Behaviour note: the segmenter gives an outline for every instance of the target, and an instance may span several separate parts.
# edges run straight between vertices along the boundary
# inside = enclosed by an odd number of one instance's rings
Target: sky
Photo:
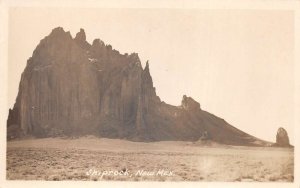
[[[8,55],[9,109],[13,106],[17,93],[21,74],[26,66],[26,62],[41,39],[48,35],[53,28],[60,26],[66,31],[70,31],[73,38],[81,27],[85,30],[88,42],[92,43],[95,38],[99,38],[122,53],[138,53],[143,65],[149,60],[150,70],[157,93],[161,100],[173,105],[180,105],[183,95],[190,96],[200,103],[202,109],[222,118],[235,127],[259,138],[269,141],[275,141],[277,129],[281,126],[288,131],[291,143],[294,142],[294,29],[293,12],[281,10],[229,10],[179,9],[112,9],[90,8],[11,8],[9,14],[9,48]]]

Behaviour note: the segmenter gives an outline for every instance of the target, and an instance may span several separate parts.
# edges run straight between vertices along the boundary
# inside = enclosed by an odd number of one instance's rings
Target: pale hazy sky
[[[147,59],[150,64],[150,70],[158,95],[163,101],[175,105],[179,105],[184,94],[192,97],[200,103],[202,108],[224,119],[232,125],[257,137],[270,141],[274,141],[278,127],[282,126],[287,130],[293,144],[294,118],[294,23],[292,11],[268,10],[217,10],[177,9],[106,9],[18,8],[11,8],[9,22],[9,106],[12,107],[16,97],[21,74],[25,67],[26,62],[41,39],[48,35],[53,28],[60,26],[71,33],[73,38],[80,28],[85,28],[88,42],[92,42],[96,37],[123,53],[137,52],[144,66]]]

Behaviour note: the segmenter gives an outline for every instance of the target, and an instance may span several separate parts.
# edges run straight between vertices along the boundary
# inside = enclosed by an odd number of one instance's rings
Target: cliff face
[[[143,70],[139,57],[136,53],[122,55],[109,45],[105,45],[101,40],[95,39],[91,45],[86,40],[85,32],[81,29],[74,39],[69,32],[65,32],[62,28],[55,28],[48,36],[42,39],[34,51],[32,57],[28,59],[26,67],[21,77],[17,99],[13,109],[9,111],[9,115],[7,123],[8,129],[8,138],[30,135],[41,137],[67,135],[79,135],[92,134],[103,137],[120,138],[145,141],[162,140],[198,140],[204,132],[208,133],[212,140],[226,144],[239,145],[263,145],[268,144],[235,128],[216,116],[202,110],[199,103],[184,95],[181,106],[174,106],[161,102],[155,91],[147,62]]]

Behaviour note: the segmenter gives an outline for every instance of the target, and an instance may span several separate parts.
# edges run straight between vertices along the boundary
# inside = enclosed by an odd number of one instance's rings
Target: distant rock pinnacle
[[[276,139],[276,146],[284,147],[288,147],[290,146],[288,134],[286,130],[284,128],[280,127],[277,132]]]

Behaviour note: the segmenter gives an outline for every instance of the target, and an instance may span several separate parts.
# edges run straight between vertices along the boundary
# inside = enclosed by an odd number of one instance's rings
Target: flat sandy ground
[[[90,180],[94,181],[107,180],[142,181],[231,181],[279,181],[290,182],[294,180],[294,150],[289,148],[239,147],[214,145],[209,147],[191,142],[186,142],[170,141],[146,143],[140,142],[133,142],[121,140],[89,137],[72,139],[55,138],[37,139],[32,139],[13,141],[9,141],[7,147],[7,180]]]

